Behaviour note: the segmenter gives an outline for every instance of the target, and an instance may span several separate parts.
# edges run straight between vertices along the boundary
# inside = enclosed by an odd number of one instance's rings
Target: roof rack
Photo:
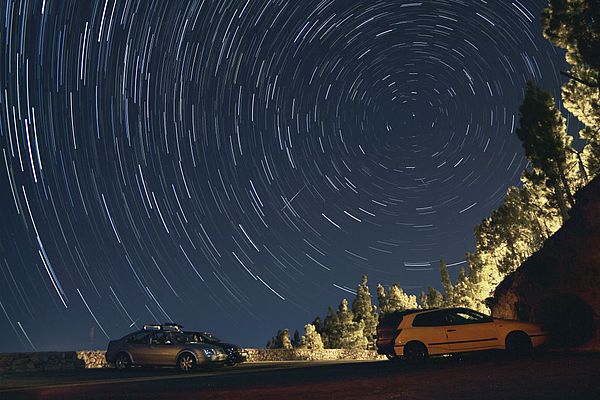
[[[145,324],[143,327],[144,330],[151,331],[156,331],[160,330],[173,332],[180,332],[184,326],[177,323],[165,323],[161,325],[155,324]]]
[[[144,330],[161,330],[161,326],[160,325],[150,324],[145,324],[143,327]]]

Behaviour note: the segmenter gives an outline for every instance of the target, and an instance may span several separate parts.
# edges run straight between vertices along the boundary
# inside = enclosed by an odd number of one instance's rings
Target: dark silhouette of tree
[[[444,293],[443,294],[443,298],[444,304],[451,304],[453,296],[453,288],[451,279],[448,272],[447,265],[442,257],[440,260],[439,266],[441,282]]]
[[[554,100],[550,94],[538,87],[533,82],[528,82],[525,97],[520,109],[520,126],[517,130],[517,135],[521,141],[527,157],[533,166],[543,172],[547,179],[547,184],[553,188],[564,221],[568,218],[568,212],[567,201],[571,207],[575,204],[567,178],[567,154],[571,144],[572,138],[566,134],[566,126],[565,121],[560,112],[555,105]]]

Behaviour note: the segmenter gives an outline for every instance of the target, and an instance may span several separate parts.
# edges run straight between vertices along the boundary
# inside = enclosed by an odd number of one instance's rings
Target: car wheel
[[[419,362],[424,360],[428,358],[428,353],[427,349],[423,343],[417,342],[410,342],[405,346],[404,351],[404,356],[408,361],[413,362]]]
[[[118,370],[125,370],[131,367],[131,360],[129,356],[125,353],[121,353],[116,356],[115,363],[115,368]]]
[[[177,366],[181,371],[185,372],[189,372],[194,369],[195,365],[196,367],[196,362],[193,356],[189,353],[184,353],[179,356],[177,362]]]
[[[528,335],[523,332],[512,332],[507,336],[506,341],[506,350],[510,356],[520,356],[531,355],[533,348],[532,343]]]

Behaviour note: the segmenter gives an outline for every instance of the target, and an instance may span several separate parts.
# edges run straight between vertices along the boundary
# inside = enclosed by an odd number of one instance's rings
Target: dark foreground
[[[466,356],[433,359],[421,365],[412,365],[402,362],[294,362],[255,363],[217,370],[183,374],[167,369],[138,369],[122,373],[112,370],[90,370],[7,375],[0,376],[0,399],[192,399],[380,399],[478,399],[492,400],[497,399],[600,399],[600,354],[563,354],[551,353],[521,360],[511,359],[499,354],[491,353]]]

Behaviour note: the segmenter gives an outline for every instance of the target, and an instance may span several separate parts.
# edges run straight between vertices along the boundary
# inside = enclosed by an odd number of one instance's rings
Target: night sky
[[[444,256],[454,277],[474,244],[473,227],[499,205],[508,186],[516,183],[527,163],[515,132],[525,82],[532,79],[558,96],[565,56],[541,36],[540,13],[547,3],[543,0],[345,1],[321,0],[232,1],[66,0],[24,1],[6,0],[0,6],[0,271],[0,351],[98,348],[146,323],[176,321],[190,328],[206,330],[245,346],[263,346],[278,328],[298,329],[348,294],[366,273],[373,293],[376,285],[398,283],[415,295],[431,285],[439,287],[438,259]]]

